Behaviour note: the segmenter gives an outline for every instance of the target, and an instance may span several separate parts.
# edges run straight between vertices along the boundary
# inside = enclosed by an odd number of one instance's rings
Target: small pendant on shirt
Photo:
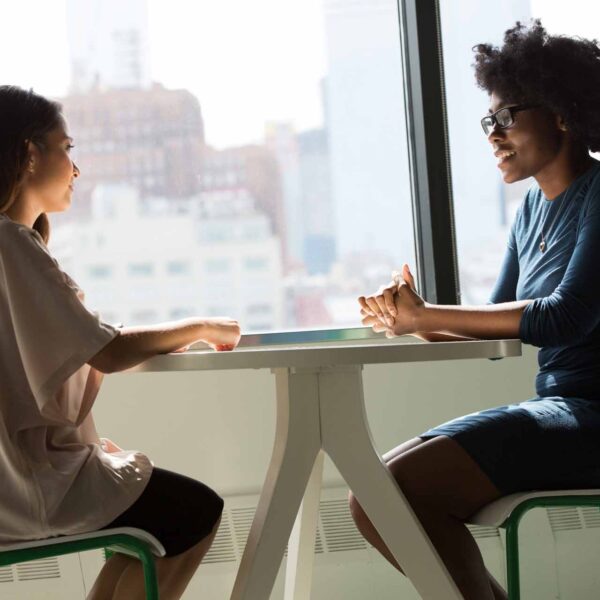
[[[542,253],[545,252],[546,245],[544,240],[542,240],[539,246],[540,250]]]

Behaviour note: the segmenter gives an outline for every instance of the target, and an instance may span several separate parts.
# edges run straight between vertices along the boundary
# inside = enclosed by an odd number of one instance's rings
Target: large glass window
[[[81,169],[70,211],[51,217],[53,228],[51,248],[61,263],[87,293],[87,301],[102,314],[129,325],[181,315],[232,313],[246,331],[359,326],[356,297],[379,286],[402,261],[415,264],[397,0],[228,0],[191,2],[184,0],[23,0],[5,8],[0,23],[0,56],[0,81],[26,87],[61,100],[76,144],[74,155]]]

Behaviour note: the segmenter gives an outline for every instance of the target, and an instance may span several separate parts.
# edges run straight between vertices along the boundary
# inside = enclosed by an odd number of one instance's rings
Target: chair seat
[[[536,491],[512,494],[503,497],[487,505],[467,520],[471,524],[489,527],[498,527],[502,525],[516,507],[524,501],[535,498],[546,498],[556,496],[600,496],[600,489],[586,489],[582,490],[564,490]]]
[[[93,538],[95,539],[120,534],[125,534],[136,538],[148,544],[153,554],[159,557],[165,556],[166,551],[160,541],[152,535],[146,531],[138,528],[126,527],[106,529],[80,534],[59,536],[7,545],[0,545],[0,553],[2,552],[32,548],[38,548],[68,542],[79,541]]]

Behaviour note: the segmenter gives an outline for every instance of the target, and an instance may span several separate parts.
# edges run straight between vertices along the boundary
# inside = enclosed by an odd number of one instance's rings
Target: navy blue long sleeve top
[[[522,341],[541,348],[538,354],[539,371],[536,378],[536,390],[539,396],[556,396],[600,399],[600,162],[596,161],[589,169],[570,184],[568,188],[553,200],[546,198],[536,183],[530,188],[518,210],[510,232],[507,248],[500,274],[490,298],[491,304],[529,299],[534,301],[526,306],[521,318],[519,335]],[[540,250],[542,227],[546,243],[545,253]]]

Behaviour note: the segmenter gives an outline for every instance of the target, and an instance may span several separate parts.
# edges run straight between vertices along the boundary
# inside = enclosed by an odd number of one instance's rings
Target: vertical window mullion
[[[459,304],[458,269],[447,122],[439,8],[437,0],[398,0],[403,56],[409,163],[411,179],[415,248],[420,292],[427,301],[442,304]]]

